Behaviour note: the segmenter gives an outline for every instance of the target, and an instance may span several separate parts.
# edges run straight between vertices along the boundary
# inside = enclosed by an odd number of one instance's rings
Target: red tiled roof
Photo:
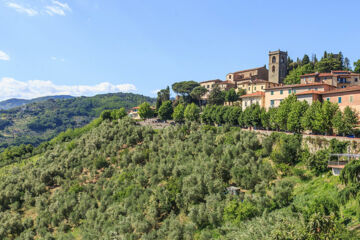
[[[325,91],[321,91],[309,90],[310,91],[305,91],[300,93],[296,93],[296,95],[301,95],[316,94],[320,94],[324,92]]]
[[[305,74],[300,76],[300,77],[309,76],[315,76],[319,74],[320,73],[308,73],[310,74]]]
[[[235,85],[235,83],[231,81],[227,80],[228,81],[222,81],[218,83],[220,84],[230,84]]]
[[[319,73],[319,77],[328,76],[333,76],[333,74],[331,73]]]
[[[300,84],[284,85],[274,87],[266,88],[265,90],[279,89],[284,88],[284,89],[291,88],[301,87],[312,86],[329,86],[333,87],[331,85],[324,83],[310,83],[306,84]]]
[[[360,91],[360,86],[354,86],[350,87],[337,89],[332,90],[323,92],[320,94],[324,95],[336,93],[348,92],[355,91]]]
[[[140,109],[140,107],[134,107],[131,109]]]
[[[241,73],[245,72],[252,71],[264,68],[266,68],[264,65],[263,67],[259,67],[245,70],[238,71],[231,73],[233,74],[237,73]]]
[[[258,91],[257,92],[249,94],[243,95],[242,94],[241,98],[251,97],[258,96],[263,96],[266,94],[264,92]]]
[[[203,83],[213,82],[218,83],[216,82],[221,82],[221,80],[220,79],[217,79],[213,80],[209,80],[201,82],[200,83],[200,84]]]

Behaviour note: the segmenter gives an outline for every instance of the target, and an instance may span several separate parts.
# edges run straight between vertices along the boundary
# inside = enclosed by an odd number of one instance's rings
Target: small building
[[[356,85],[360,85],[360,74],[358,73],[354,73],[350,71],[332,71],[329,73],[320,73],[316,72],[316,73],[305,74],[301,76],[300,75],[301,84],[314,83],[324,83],[335,86],[338,88],[344,88]]]
[[[272,107],[278,107],[283,100],[292,94],[297,94],[309,91],[322,92],[328,91],[334,89],[335,89],[335,87],[327,84],[325,83],[310,83],[306,84],[302,84],[284,85],[269,88],[265,89],[265,108],[268,109]],[[309,95],[304,98],[307,98],[310,102],[310,97],[313,97],[311,93],[311,96]]]
[[[243,95],[240,97],[242,101],[242,109],[244,109],[252,105],[253,104],[258,104],[261,108],[264,107],[265,107],[265,93],[261,91],[259,91],[254,93]]]
[[[138,113],[138,110],[141,108],[139,107],[133,107],[133,109],[132,107],[128,113],[129,116],[134,119],[140,119],[140,117]]]
[[[237,84],[236,89],[237,93],[240,89],[246,90],[246,93],[249,94],[261,91],[265,92],[265,89],[268,88],[279,86],[279,84],[267,81],[268,80],[258,79],[253,79],[255,80],[238,81]]]
[[[360,158],[360,154],[330,154],[328,164],[328,168],[331,168],[332,170],[332,174],[336,176],[339,176],[341,172],[341,171],[351,160],[358,159]],[[331,160],[332,157],[337,157],[337,160]]]
[[[333,103],[337,103],[339,107],[342,111],[348,106],[357,111],[358,112],[360,112],[360,86],[354,86],[350,87],[338,89],[334,89],[326,92],[321,93],[324,102],[325,101],[329,101]]]

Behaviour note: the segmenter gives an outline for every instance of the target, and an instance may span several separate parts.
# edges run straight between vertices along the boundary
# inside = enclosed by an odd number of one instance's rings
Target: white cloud
[[[62,3],[58,1],[52,1],[52,5],[45,6],[45,12],[49,15],[51,16],[56,15],[65,16],[67,11],[71,11],[71,9],[67,3]]]
[[[24,6],[14,2],[7,2],[7,6],[16,10],[17,12],[27,14],[29,16],[34,16],[38,14],[38,11],[32,8],[24,7]]]
[[[34,16],[39,14],[43,14],[53,16],[57,15],[62,16],[66,16],[67,12],[71,12],[72,10],[68,4],[67,3],[54,0],[41,0],[42,4],[41,5],[32,3],[31,7],[28,3],[26,6],[23,4],[18,2],[21,0],[6,0],[6,5],[11,8],[16,10],[17,12],[26,14],[29,16]]]
[[[54,61],[58,61],[65,62],[65,59],[63,58],[58,58],[54,56],[53,55],[50,59]]]
[[[0,50],[0,60],[9,61],[10,59],[9,55],[4,52]]]
[[[20,81],[10,78],[5,77],[1,79],[0,84],[0,100],[3,100],[11,98],[22,98],[29,99],[43,96],[56,95],[88,96],[92,96],[98,94],[106,93],[125,92],[131,92],[136,91],[136,87],[132,84],[123,84],[115,85],[108,82],[104,82],[94,85],[72,85],[74,86],[66,85],[57,85],[50,81],[36,80],[32,80],[25,82]]]

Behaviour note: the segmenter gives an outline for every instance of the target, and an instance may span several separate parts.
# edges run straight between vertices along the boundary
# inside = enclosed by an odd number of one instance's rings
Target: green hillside
[[[219,128],[194,123],[172,126],[159,130],[139,126],[129,118],[119,120],[96,120],[84,128],[63,133],[48,143],[12,158],[9,164],[0,169],[0,239],[193,239],[358,239],[356,232],[350,231],[358,225],[359,215],[358,201],[348,195],[339,193],[350,192],[355,196],[359,185],[340,182],[339,178],[331,175],[326,168],[326,152],[310,153],[307,149],[301,148],[301,137],[295,135],[275,134],[259,141],[255,133],[225,126]],[[241,195],[231,195],[226,190],[230,185],[241,188]]]
[[[61,100],[57,100],[51,99],[44,101],[29,104],[20,107],[7,110],[0,110],[0,150],[13,145],[18,146],[22,144],[28,144],[37,145],[52,138],[61,132],[69,128],[75,128],[83,126],[99,115],[105,109],[117,109],[123,107],[127,110],[146,101],[153,103],[154,99],[141,95],[129,93],[116,93],[110,94],[99,95],[92,97],[83,97]]]
[[[6,110],[17,107],[25,105],[31,103],[35,103],[45,101],[51,99],[67,99],[74,98],[74,97],[67,95],[58,95],[56,96],[48,96],[31,99],[20,99],[14,98],[3,101],[0,102],[0,110]]]

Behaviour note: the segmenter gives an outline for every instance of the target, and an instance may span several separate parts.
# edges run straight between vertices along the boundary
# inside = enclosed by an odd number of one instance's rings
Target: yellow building
[[[221,82],[223,82],[219,79],[214,79],[216,80],[211,80],[200,82],[200,86],[201,86],[207,89],[208,91],[203,97],[202,95],[202,100],[207,100],[209,96],[209,94],[211,91],[215,86],[217,84]]]
[[[268,71],[265,65],[264,67],[260,67],[251,69],[243,70],[227,74],[226,79],[227,81],[231,81],[235,83],[239,82],[237,81],[242,81],[256,79],[256,78],[261,79],[267,80],[268,78]]]
[[[237,83],[236,91],[238,92],[241,89],[246,90],[246,94],[251,94],[260,91],[264,92],[266,88],[269,88],[279,86],[279,84],[273,83],[265,80],[259,79],[253,79],[255,80],[250,80],[238,82]]]

